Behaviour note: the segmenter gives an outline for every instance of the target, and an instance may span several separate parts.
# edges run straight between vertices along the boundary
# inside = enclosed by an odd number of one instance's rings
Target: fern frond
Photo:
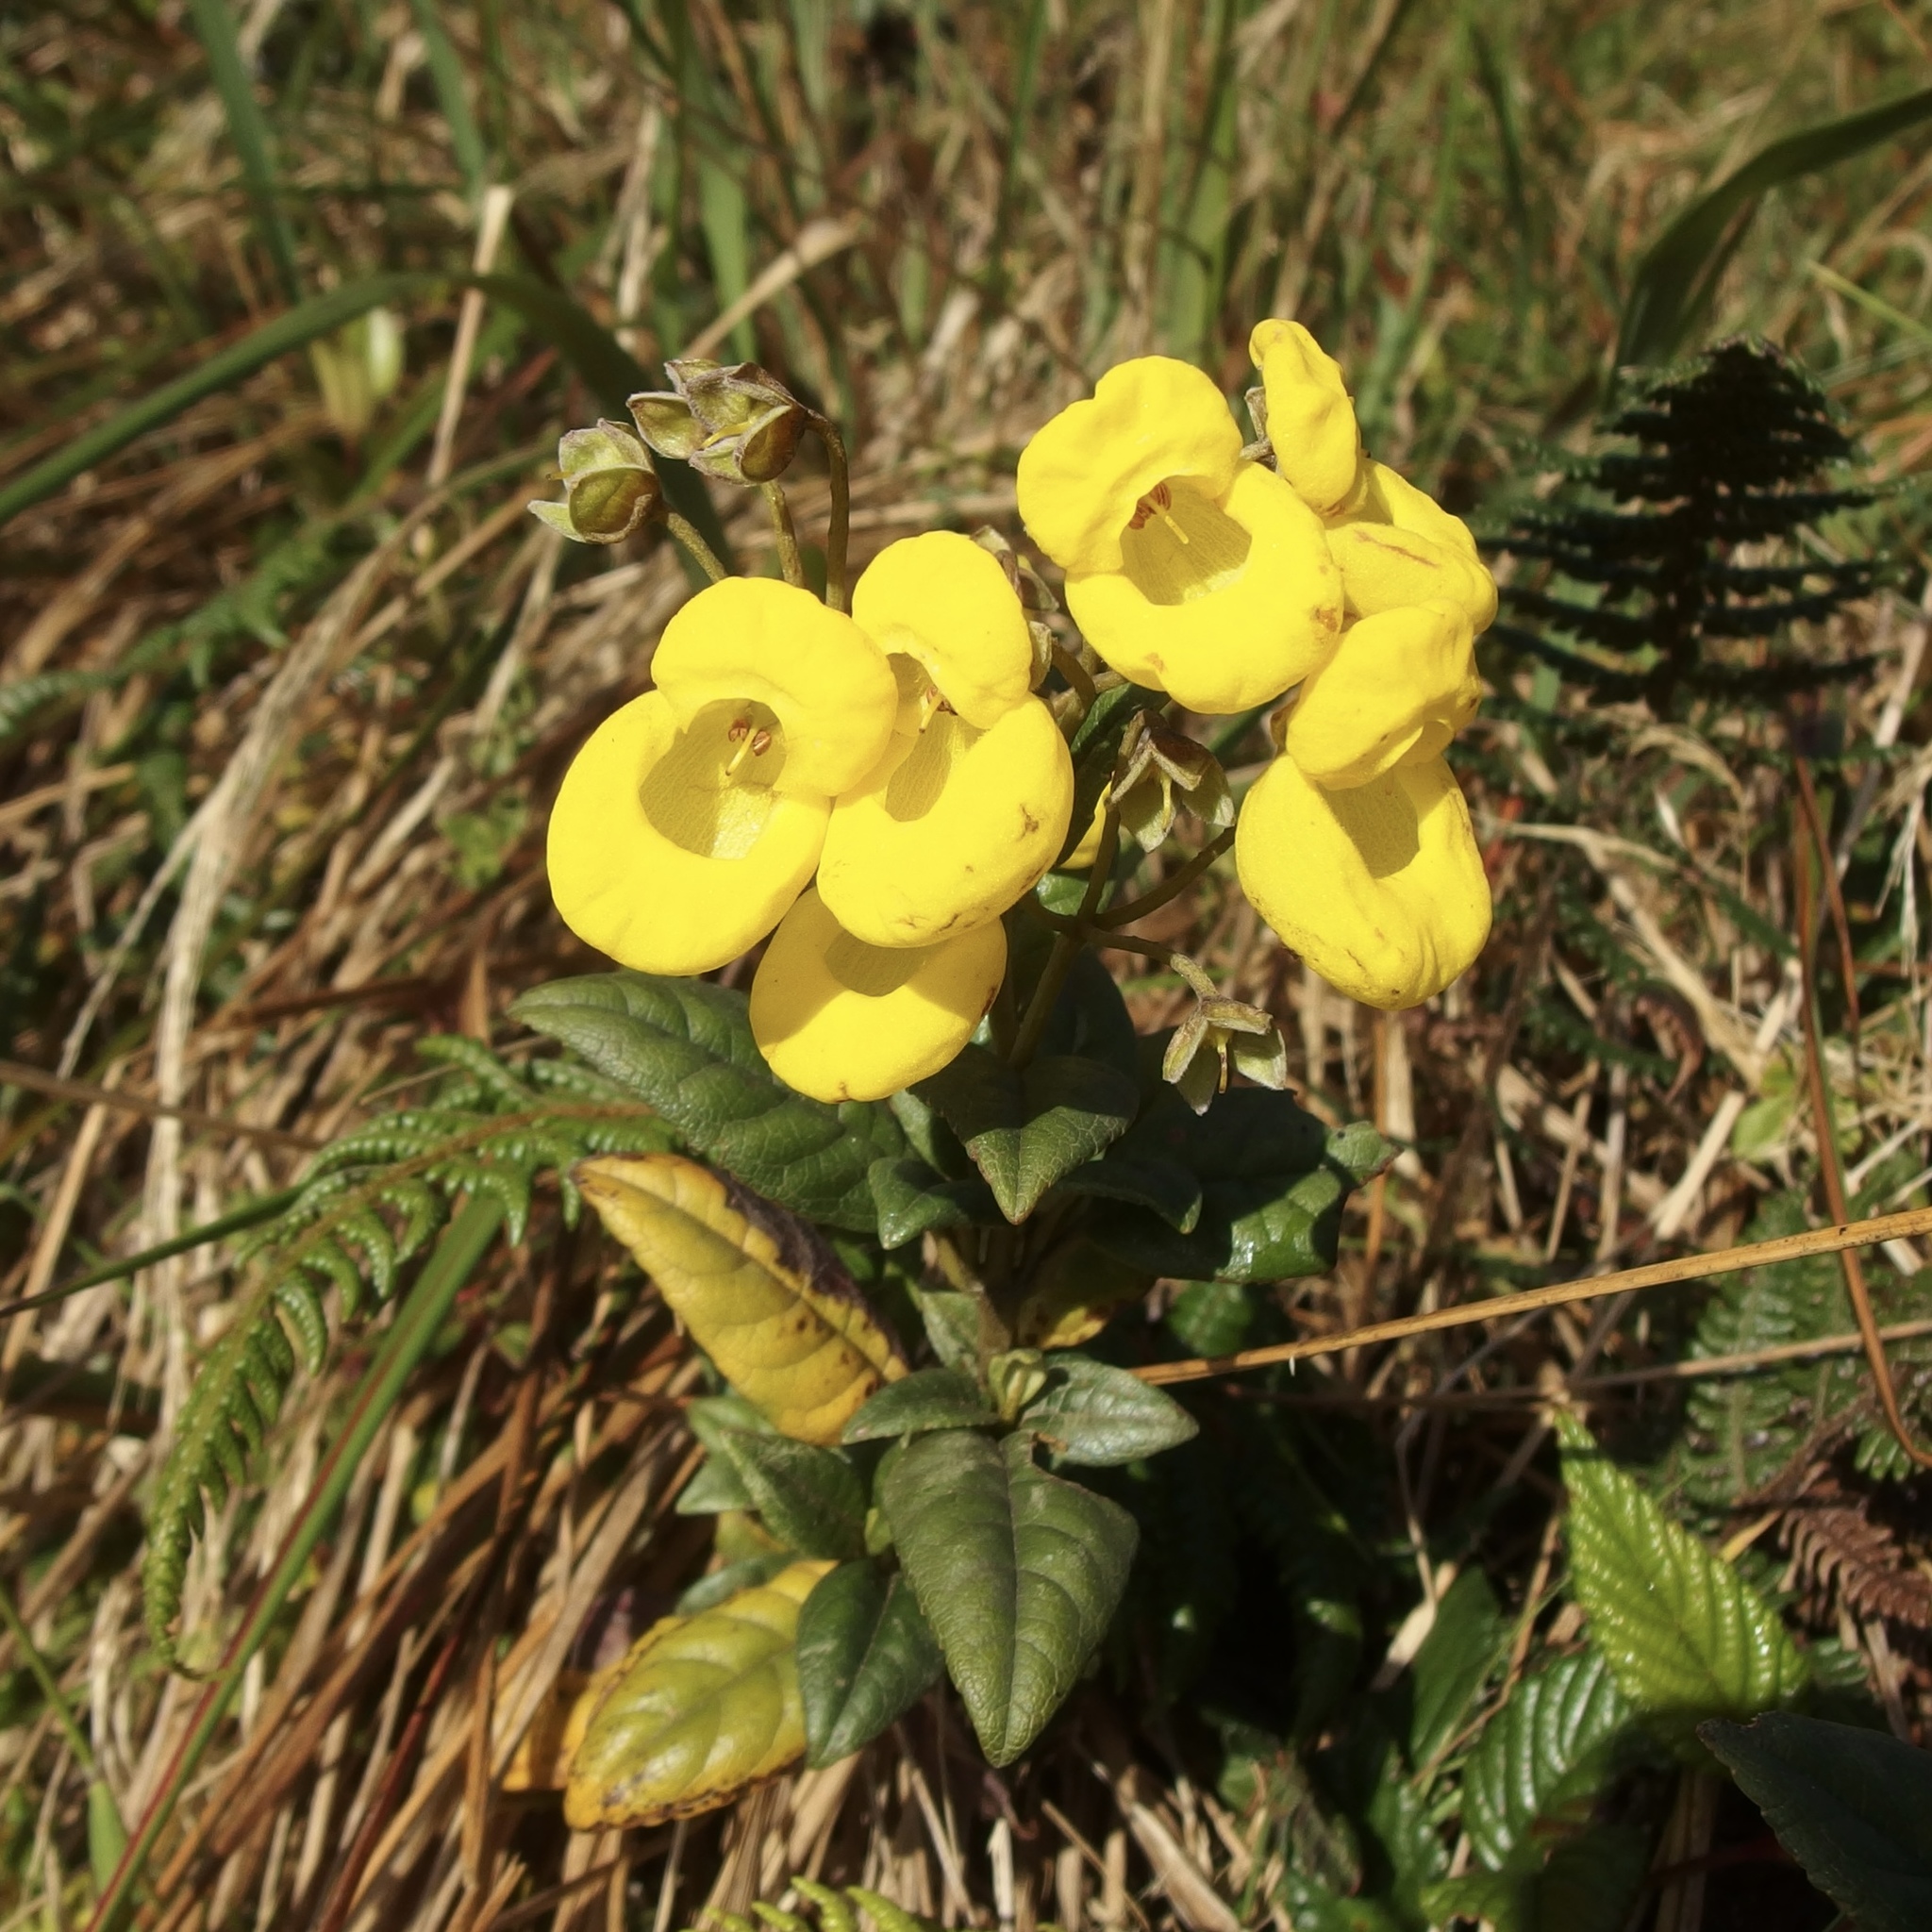
[[[250,1281],[233,1323],[201,1363],[182,1409],[152,1508],[143,1571],[144,1614],[151,1643],[167,1664],[175,1660],[171,1627],[178,1612],[188,1557],[206,1522],[205,1497],[218,1509],[245,1482],[300,1366],[314,1375],[327,1360],[331,1329],[326,1292],[336,1290],[336,1326],[355,1321],[369,1297],[384,1303],[395,1292],[403,1269],[443,1226],[458,1195],[482,1192],[500,1202],[509,1241],[523,1240],[539,1179],[556,1183],[566,1221],[574,1225],[581,1205],[568,1170],[590,1154],[668,1151],[675,1137],[660,1120],[590,1070],[540,1061],[525,1078],[474,1041],[436,1038],[419,1043],[420,1056],[448,1070],[429,1102],[366,1123],[313,1156],[293,1203],[238,1245],[237,1263]]]

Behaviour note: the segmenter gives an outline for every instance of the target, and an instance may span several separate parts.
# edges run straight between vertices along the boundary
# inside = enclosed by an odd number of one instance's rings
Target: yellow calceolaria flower
[[[1333,986],[1367,1005],[1394,1009],[1416,1005],[1439,992],[1472,964],[1489,934],[1491,909],[1488,879],[1465,802],[1442,754],[1481,701],[1469,617],[1460,606],[1443,601],[1378,613],[1352,624],[1335,656],[1303,686],[1280,731],[1282,753],[1248,793],[1238,823],[1235,858],[1244,891],[1268,924]]]
[[[1298,323],[1271,318],[1257,325],[1250,337],[1250,354],[1262,377],[1268,432],[1277,470],[1324,521],[1351,620],[1431,601],[1448,601],[1464,610],[1475,633],[1487,627],[1496,611],[1495,586],[1465,525],[1392,470],[1366,456],[1341,368]]]
[[[996,921],[928,946],[885,948],[869,944],[842,929],[816,890],[805,891],[779,924],[755,975],[750,1000],[750,1024],[758,1045],[774,1073],[797,1091],[826,1102],[882,1099],[947,1065],[966,1043],[999,991],[1008,959],[1004,927]]]
[[[1149,356],[1117,366],[1101,378],[1094,394],[1056,415],[1025,446],[1017,468],[1018,507],[1030,535],[1066,572],[1066,607],[1096,652],[1125,677],[1166,691],[1196,713],[1231,714],[1274,698],[1315,670],[1332,651],[1343,619],[1340,577],[1318,516],[1282,475],[1241,457],[1241,435],[1218,388],[1202,371],[1172,358]]]
[[[1250,338],[1250,356],[1261,375],[1268,433],[1277,469],[1316,513],[1325,517],[1340,511],[1355,492],[1363,458],[1357,423],[1341,371],[1301,323],[1272,318],[1257,325]]]
[[[1236,856],[1241,887],[1266,922],[1331,985],[1366,1005],[1392,1010],[1416,1006],[1440,991],[1473,963],[1489,934],[1491,912],[1489,885],[1465,801],[1444,758],[1396,764],[1364,785],[1331,789],[1315,784],[1290,756],[1276,758],[1250,791],[1238,823]]]
[[[1473,638],[1494,618],[1495,587],[1466,527],[1421,491],[1364,453],[1341,371],[1299,324],[1269,319],[1254,329],[1249,348],[1262,375],[1268,433],[1277,469],[1323,522],[1343,591],[1348,625],[1336,651],[1306,679],[1280,730],[1281,754],[1244,800],[1236,838],[1237,865],[1245,892],[1270,924],[1332,984],[1364,1003],[1388,1009],[1414,1006],[1439,992],[1473,962],[1490,932],[1491,893],[1467,807],[1442,754],[1480,702]]]
[[[894,733],[876,767],[834,805],[820,862],[818,891],[843,930],[874,947],[922,947],[986,926],[1032,888],[1058,856],[1069,825],[1074,782],[1071,758],[1053,714],[1030,691],[1034,652],[1024,611],[998,558],[964,536],[940,531],[894,542],[871,564],[854,588],[853,619],[890,658],[901,695]]]
[[[1422,764],[1441,756],[1458,730],[1474,715],[1482,695],[1474,662],[1473,631],[1466,611],[1452,604],[1436,602],[1390,610],[1351,625],[1336,656],[1305,684],[1285,723],[1281,748],[1309,780],[1331,789],[1364,785],[1398,764]]]
[[[804,889],[818,862],[834,798],[874,768],[891,736],[899,692],[884,655],[850,617],[830,610],[806,591],[772,580],[728,578],[699,592],[670,622],[652,662],[656,689],[619,709],[586,742],[567,773],[548,827],[547,864],[553,895],[564,922],[588,943],[631,968],[678,976],[704,973],[733,959],[771,931]]]

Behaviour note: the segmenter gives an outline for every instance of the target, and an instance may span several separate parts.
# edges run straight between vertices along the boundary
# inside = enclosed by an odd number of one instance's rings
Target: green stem
[[[53,1670],[33,1641],[8,1592],[0,1585],[0,1619],[4,1621],[42,1691],[49,1707],[66,1736],[75,1757],[90,1781],[98,1774],[91,1743],[69,1707]]]
[[[329,1453],[269,1575],[205,1688],[176,1751],[99,1901],[88,1932],[123,1932],[132,1909],[134,1889],[189,1780],[201,1764],[239,1688],[248,1660],[259,1649],[321,1541],[332,1525],[352,1476],[410,1374],[439,1333],[456,1296],[494,1239],[502,1218],[502,1205],[491,1195],[475,1192],[447,1228],[391,1324],[352,1401],[347,1426]]]
[[[830,507],[826,541],[826,603],[831,609],[841,611],[848,609],[846,580],[849,534],[849,466],[844,442],[836,425],[828,419],[814,413],[810,419],[826,450],[830,485]]]
[[[1054,1005],[1086,941],[1112,872],[1119,845],[1119,814],[1110,802],[1105,812],[1101,833],[1083,901],[1070,929],[1058,932],[1008,1057],[1008,1065],[1024,1070],[1037,1050]]]
[[[1102,949],[1128,952],[1158,961],[1172,969],[1173,948],[1158,942],[1122,933],[1109,933],[1103,930],[1090,935],[1090,942]]]
[[[781,484],[772,479],[759,486],[771,513],[778,558],[785,582],[792,587],[805,588],[806,580],[790,506]]]
[[[1108,909],[1095,918],[1093,924],[1102,929],[1110,930],[1124,926],[1163,906],[1192,885],[1233,845],[1236,831],[1230,826],[1155,888],[1139,898]]]
[[[1097,698],[1098,691],[1093,677],[1080,662],[1076,655],[1057,641],[1052,647],[1052,662],[1080,700],[1079,711],[1073,721],[1077,726]]]
[[[676,510],[666,510],[666,524],[671,535],[705,573],[712,584],[721,581],[729,574],[711,548],[691,522]]]
[[[164,1259],[275,1218],[298,1198],[304,1189],[299,1185],[254,1200],[218,1219],[194,1226],[185,1233],[129,1257],[115,1260],[34,1295],[0,1304],[0,1322],[58,1302],[89,1288],[126,1277]]]

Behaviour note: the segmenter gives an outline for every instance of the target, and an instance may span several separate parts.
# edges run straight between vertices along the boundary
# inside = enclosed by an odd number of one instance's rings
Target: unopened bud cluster
[[[755,362],[723,365],[700,357],[667,361],[664,369],[673,386],[669,391],[642,392],[628,399],[628,407],[645,441],[658,454],[690,462],[700,474],[735,485],[755,486],[776,480],[789,468],[809,418],[808,410],[774,375]]]
[[[663,512],[663,498],[652,454],[688,462],[707,477],[753,488],[777,479],[791,463],[810,413],[775,377],[754,362],[724,366],[702,358],[684,358],[665,364],[673,390],[635,393],[626,402],[636,428],[607,420],[565,434],[558,444],[558,469],[566,490],[564,502],[534,501],[529,508],[544,523],[575,541],[601,545],[620,542]]]

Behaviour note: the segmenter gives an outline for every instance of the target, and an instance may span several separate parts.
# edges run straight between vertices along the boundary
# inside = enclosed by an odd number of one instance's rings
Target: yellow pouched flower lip
[[[910,657],[955,712],[974,725],[986,727],[1029,697],[1033,667],[1032,642],[1024,612],[997,558],[968,538],[954,532],[934,532],[891,543],[867,567],[853,590],[852,618],[883,652]]]
[[[1475,671],[1471,625],[1465,612],[1454,605],[1441,603],[1403,608],[1361,620],[1347,629],[1333,658],[1305,684],[1287,721],[1281,748],[1307,777],[1328,789],[1365,784],[1396,765],[1421,763],[1441,757],[1457,731],[1474,716],[1481,698],[1481,682]]]
[[[1341,368],[1303,325],[1290,320],[1269,319],[1257,325],[1250,337],[1250,356],[1261,376],[1266,404],[1268,434],[1277,469],[1309,506],[1324,517],[1341,508],[1356,488],[1362,458],[1357,422]]]
[[[1029,696],[982,731],[952,714],[935,715],[916,739],[900,736],[867,782],[836,802],[819,867],[818,891],[845,930],[877,947],[920,946],[987,924],[1033,888],[1057,858],[1065,841],[1073,803],[1074,772],[1066,743],[1046,707]]]
[[[682,731],[667,696],[654,691],[627,704],[601,724],[570,766],[549,820],[546,860],[552,893],[565,924],[587,943],[632,969],[678,975],[708,972],[737,957],[770,931],[812,875],[830,812],[829,799],[790,795],[760,782],[760,761],[744,756],[761,724],[732,737],[741,716],[732,705],[712,705]]]
[[[1390,1010],[1416,1006],[1441,991],[1472,964],[1489,935],[1491,914],[1491,892],[1465,802],[1444,759],[1397,766],[1365,785],[1332,791],[1316,785],[1287,757],[1276,758],[1247,795],[1239,823],[1235,851],[1241,884],[1261,917],[1331,985],[1364,1004]]]
[[[1493,620],[1498,606],[1495,585],[1465,524],[1386,465],[1371,461],[1364,465],[1364,487],[1329,526],[1328,541],[1339,569],[1350,616],[1365,616],[1421,603],[1446,599],[1460,607],[1478,634]]]
[[[874,766],[888,742],[898,704],[898,689],[881,650],[849,616],[829,609],[808,591],[772,579],[730,577],[700,591],[671,619],[652,661],[652,676],[683,725],[712,704],[758,705],[770,711],[782,737],[784,762],[775,788],[791,794],[833,796],[859,781]]]
[[[1007,949],[1004,928],[996,922],[928,947],[888,949],[869,945],[842,930],[815,890],[806,891],[781,922],[758,967],[750,996],[750,1023],[755,1039],[773,1071],[797,1091],[826,1102],[881,1099],[940,1070],[957,1056],[991,1006],[1006,972]]]
[[[1037,432],[1021,453],[1015,478],[1021,518],[1039,545],[1067,572],[1114,572],[1123,568],[1122,536],[1142,497],[1160,483],[1188,482],[1211,500],[1222,498],[1233,481],[1242,445],[1241,434],[1219,390],[1201,370],[1174,358],[1149,356],[1117,365],[1099,379],[1093,396],[1069,406]]]
[[[1127,569],[1090,574],[1069,570],[1065,592],[1068,609],[1097,652],[1116,670],[1136,682],[1164,690],[1191,710],[1208,714],[1231,714],[1275,698],[1320,665],[1334,647],[1343,619],[1341,579],[1319,519],[1280,476],[1255,464],[1243,464],[1219,505],[1177,488],[1161,487],[1163,523],[1145,519],[1151,555],[1132,559]],[[1233,566],[1206,580],[1179,577],[1219,542],[1233,556]],[[1178,536],[1163,527],[1167,518],[1179,525]]]
[[[546,858],[553,896],[567,924],[589,943],[633,969],[683,976],[711,970],[737,957],[770,932],[814,872],[834,794],[873,770],[889,741],[899,692],[887,658],[850,618],[827,609],[805,591],[770,580],[727,579],[698,592],[670,622],[652,664],[658,687],[608,719],[574,759],[550,818]]]

